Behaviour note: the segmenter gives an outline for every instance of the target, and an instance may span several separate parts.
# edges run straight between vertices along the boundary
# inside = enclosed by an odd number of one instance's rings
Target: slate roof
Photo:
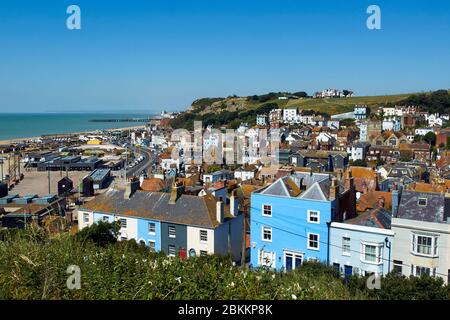
[[[255,192],[262,194],[267,195],[288,197],[306,199],[328,201],[329,199],[331,182],[331,178],[329,174],[314,173],[314,174],[303,172],[296,172],[293,174],[280,178],[270,185]],[[339,192],[344,193],[345,189],[342,183],[338,181]]]
[[[175,204],[169,204],[170,193],[156,192],[136,191],[129,200],[124,197],[124,190],[110,189],[108,191],[85,204],[81,209],[98,212],[118,214],[128,216],[144,218],[179,224],[214,228],[220,225],[216,219],[216,202],[213,195],[208,195],[201,197],[182,194]],[[225,214],[226,219],[232,218],[229,214]],[[229,212],[229,207],[226,205],[225,213]]]
[[[437,193],[431,193],[408,191],[403,191],[400,197],[400,202],[397,213],[396,218],[428,222],[446,223],[446,218],[450,216],[450,204],[448,200],[446,200],[444,195]],[[427,204],[423,206],[418,205],[419,198],[427,199]]]
[[[379,228],[384,229],[391,229],[391,213],[383,208],[375,208],[360,215],[352,219],[345,221],[345,223],[362,226]]]

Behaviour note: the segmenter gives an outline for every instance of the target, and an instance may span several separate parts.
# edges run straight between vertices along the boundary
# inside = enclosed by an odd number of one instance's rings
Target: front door
[[[353,270],[352,266],[349,266],[345,265],[344,267],[344,271],[345,277],[347,277],[352,276],[353,272]]]
[[[303,254],[301,254],[293,252],[285,251],[284,254],[284,266],[286,271],[290,271],[297,268],[302,264],[303,260]]]

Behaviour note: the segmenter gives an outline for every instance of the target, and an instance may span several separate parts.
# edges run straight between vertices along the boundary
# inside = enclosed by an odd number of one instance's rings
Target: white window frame
[[[292,270],[294,270],[301,266],[303,264],[304,260],[304,254],[287,250],[286,249],[283,253],[284,270],[287,271],[286,268],[286,258],[289,254],[292,258]],[[300,256],[301,262],[299,266],[296,265],[296,258]]]
[[[319,224],[320,224],[320,211],[316,210],[307,210],[308,219],[308,223]],[[311,213],[317,213],[317,221],[311,221]]]
[[[207,243],[208,241],[208,231],[206,230],[200,230],[199,233],[199,238],[201,243]]]
[[[261,266],[265,267],[276,268],[276,253],[271,251],[258,250],[258,265]],[[270,261],[270,265],[268,264],[264,256],[266,254],[271,256],[270,259],[266,259]]]
[[[427,198],[418,198],[417,205],[422,207],[426,207],[428,203]],[[421,200],[425,200],[425,204],[419,204]]]
[[[109,222],[109,216],[102,216],[102,221],[105,222]]]
[[[208,255],[208,251],[206,250],[200,250],[199,255],[200,256],[207,256]]]
[[[414,233],[414,231],[411,235],[411,253],[418,256],[428,257],[432,257],[435,258],[439,256],[439,248],[438,243],[439,239],[439,235],[434,234]],[[419,237],[426,238],[431,238],[430,254],[425,253],[421,252],[418,251],[419,243],[418,244],[419,238]],[[428,246],[426,245],[420,244],[422,245],[419,246],[426,247]]]
[[[150,250],[154,252],[156,252],[156,241],[152,240],[148,240],[148,245]]]
[[[273,231],[272,227],[265,226],[263,225],[261,229],[261,237],[262,241],[267,242],[272,242],[273,238]],[[270,239],[265,239],[265,231],[271,232],[270,233]]]
[[[176,255],[176,246],[174,245],[169,245],[168,248],[168,256],[171,257],[175,257]],[[174,249],[174,253],[173,254],[169,251],[172,251],[169,249],[173,248]]]
[[[127,227],[127,219],[125,218],[120,218],[119,220],[121,228],[126,229]]]
[[[83,222],[85,223],[89,223],[90,220],[89,213],[85,213],[87,212],[83,213]]]
[[[148,234],[151,235],[156,235],[156,223],[152,222],[148,222]],[[151,229],[150,226],[153,225],[154,231],[149,230]]]
[[[262,207],[262,216],[267,217],[272,217],[272,205],[267,204],[263,204]],[[263,207],[267,206],[270,207],[270,214],[265,214],[265,208]]]
[[[345,256],[351,256],[351,238],[347,236],[343,236],[342,239],[342,255]],[[344,244],[344,240],[345,242],[347,238],[348,239],[348,250],[346,249],[347,245],[347,244]]]
[[[172,225],[169,225],[168,228],[168,237],[171,238],[176,238],[176,227]],[[173,232],[171,235],[171,230],[173,230]]]
[[[378,243],[365,242],[361,242],[361,254],[360,258],[361,262],[369,264],[378,265],[383,264],[383,250],[384,244]],[[372,261],[366,260],[366,246],[376,247],[375,248],[375,261]]]
[[[311,250],[319,251],[320,249],[320,234],[314,233],[308,233],[307,236],[307,248]],[[310,241],[311,241],[310,237],[314,235],[318,236],[317,237],[317,248],[313,247],[310,246]]]

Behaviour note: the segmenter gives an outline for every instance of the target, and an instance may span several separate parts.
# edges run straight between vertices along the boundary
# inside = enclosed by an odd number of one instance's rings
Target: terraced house
[[[420,276],[425,274],[443,278],[447,284],[450,278],[450,198],[442,193],[403,191],[393,190],[393,216],[391,224],[392,230],[395,234],[394,240],[393,261],[393,267],[395,272],[406,276]]]
[[[313,260],[328,263],[329,259],[329,234],[331,222],[342,221],[355,216],[355,192],[351,176],[347,181],[340,181],[328,174],[298,172],[278,179],[272,184],[252,193],[251,198],[251,244],[251,266],[256,267],[264,266],[284,270],[291,270],[297,268],[306,260]]]
[[[211,193],[202,197],[184,194],[184,188],[182,184],[175,185],[170,193],[142,191],[132,184],[125,190],[111,189],[87,203],[80,209],[78,214],[79,228],[81,229],[98,221],[120,221],[121,226],[119,240],[126,240],[135,239],[138,243],[148,246],[151,250],[164,252],[170,256],[179,256],[183,258],[189,256],[213,254],[231,255],[235,261],[240,261],[242,248],[243,234],[243,215],[239,212],[237,199],[232,195],[227,205],[227,199],[216,199]]]

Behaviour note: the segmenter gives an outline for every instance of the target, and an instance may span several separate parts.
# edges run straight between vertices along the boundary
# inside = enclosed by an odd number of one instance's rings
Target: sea
[[[146,122],[93,122],[90,120],[121,119],[148,118],[156,115],[154,113],[0,113],[0,141],[21,138],[35,137],[43,135],[92,131],[99,130],[142,126]]]

